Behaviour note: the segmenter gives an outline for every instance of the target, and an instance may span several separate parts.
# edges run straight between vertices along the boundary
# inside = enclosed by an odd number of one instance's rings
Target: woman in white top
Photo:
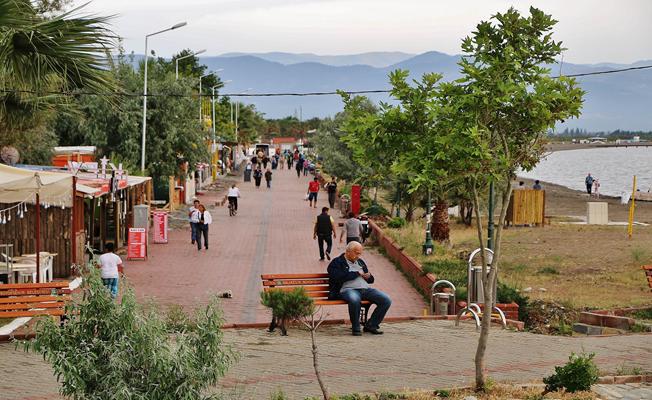
[[[229,202],[229,204],[233,203],[234,208],[237,212],[238,208],[238,201],[237,201],[240,196],[240,192],[238,187],[237,189],[235,182],[228,191],[227,197]]]
[[[197,246],[198,250],[201,250],[202,234],[204,238],[204,244],[206,251],[208,248],[208,238],[209,226],[212,222],[212,218],[210,213],[206,210],[204,205],[200,204],[197,209],[193,214],[193,219],[196,224],[197,234],[196,238]]]

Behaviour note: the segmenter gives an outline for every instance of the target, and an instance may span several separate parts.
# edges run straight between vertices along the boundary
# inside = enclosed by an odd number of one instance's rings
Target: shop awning
[[[25,201],[32,203],[35,202],[35,194],[39,194],[41,204],[63,205],[69,208],[72,204],[72,183],[73,175],[65,173],[37,171],[12,167],[0,163],[0,203],[15,203]]]

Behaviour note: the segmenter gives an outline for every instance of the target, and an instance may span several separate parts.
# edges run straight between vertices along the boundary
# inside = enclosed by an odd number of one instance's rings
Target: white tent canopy
[[[72,207],[72,185],[73,175],[65,173],[38,171],[23,169],[0,164],[0,203],[13,203],[27,201],[31,203],[35,203],[35,196],[38,192],[41,204],[62,205],[68,207]]]

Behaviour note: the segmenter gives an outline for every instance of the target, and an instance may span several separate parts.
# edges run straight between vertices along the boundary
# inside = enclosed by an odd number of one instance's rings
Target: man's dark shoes
[[[358,330],[352,330],[352,335],[355,336],[362,336],[362,332]]]
[[[376,328],[364,327],[363,330],[365,332],[371,333],[375,335],[382,335],[383,333],[384,332]]]
[[[327,251],[325,254],[327,259],[329,260],[331,259],[330,252]]]

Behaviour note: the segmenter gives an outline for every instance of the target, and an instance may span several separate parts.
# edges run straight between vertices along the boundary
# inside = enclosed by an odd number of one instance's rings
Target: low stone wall
[[[422,295],[427,299],[430,297],[432,285],[439,279],[433,274],[429,273],[425,274],[421,265],[419,262],[404,252],[400,246],[390,237],[384,233],[382,229],[372,220],[369,220],[369,224],[378,243],[385,251],[388,257],[397,264],[405,275],[411,280]],[[507,319],[518,321],[518,311],[519,307],[517,303],[503,304],[501,303],[497,305],[505,315]]]

